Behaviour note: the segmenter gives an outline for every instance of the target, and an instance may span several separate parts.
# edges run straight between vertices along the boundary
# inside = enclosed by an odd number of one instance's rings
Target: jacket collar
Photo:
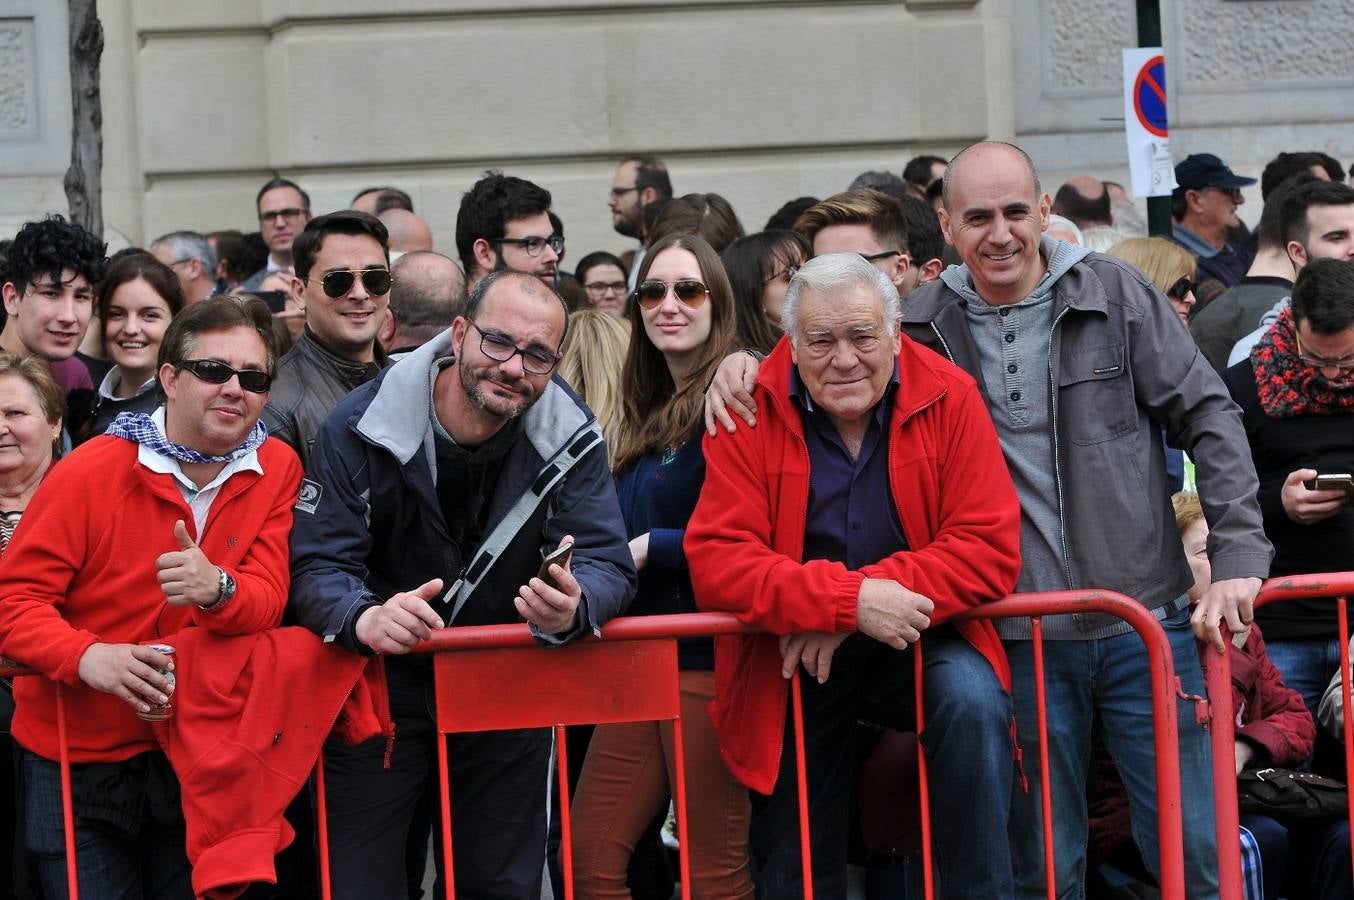
[[[347,383],[354,387],[369,381],[383,368],[388,364],[388,357],[378,341],[374,342],[374,362],[357,362],[338,353],[322,341],[307,325],[294,347],[294,351],[331,368]]]
[[[451,330],[447,330],[403,357],[381,372],[375,383],[374,394],[365,408],[359,407],[352,421],[352,428],[364,438],[389,450],[402,465],[407,465],[421,449],[432,440],[431,416],[434,379],[446,361],[454,361]],[[549,459],[575,434],[595,419],[586,406],[555,375],[536,401],[523,415],[523,434],[542,459]]]
[[[897,388],[893,393],[893,414],[891,427],[895,429],[901,426],[905,421],[939,400],[946,392],[945,382],[935,370],[937,365],[944,364],[938,356],[920,346],[904,335],[900,335],[900,348],[896,361]],[[801,421],[790,398],[792,362],[789,337],[783,337],[765,361],[758,375],[757,384],[766,390],[774,407],[785,422],[797,433],[801,428]]]

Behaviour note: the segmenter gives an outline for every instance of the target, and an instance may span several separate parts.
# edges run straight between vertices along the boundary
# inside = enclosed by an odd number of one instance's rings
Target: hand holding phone
[[[574,543],[570,540],[565,540],[555,550],[545,556],[537,573],[536,577],[545,582],[552,587],[558,589],[559,585],[549,572],[551,565],[558,564],[567,570],[571,559]]]
[[[1312,469],[1297,469],[1287,476],[1281,489],[1280,496],[1284,511],[1291,520],[1299,524],[1310,525],[1328,518],[1342,511],[1354,496],[1354,475],[1337,473],[1320,473]]]

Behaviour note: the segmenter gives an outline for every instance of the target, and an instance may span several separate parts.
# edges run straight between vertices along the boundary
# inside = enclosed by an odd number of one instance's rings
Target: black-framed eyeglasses
[[[1166,292],[1169,297],[1183,303],[1187,296],[1197,290],[1197,283],[1187,275],[1177,280]]]
[[[389,292],[393,281],[389,269],[382,267],[375,267],[361,270],[335,270],[327,272],[321,277],[321,286],[325,295],[332,299],[338,299],[346,295],[352,288],[357,278],[360,277],[365,290],[372,296],[382,296]]]
[[[861,253],[860,256],[867,262],[873,263],[879,260],[886,259],[895,256],[903,256],[903,251],[897,249],[884,251],[874,254],[867,254]]]
[[[647,280],[639,284],[635,291],[636,302],[642,309],[653,309],[663,302],[670,288],[676,299],[685,306],[695,308],[703,304],[709,297],[709,288],[703,283],[694,279],[682,279],[670,284],[659,280]]]
[[[221,385],[227,383],[233,376],[238,377],[240,386],[244,390],[254,393],[267,393],[270,389],[272,376],[263,371],[251,369],[236,369],[218,360],[204,359],[200,360],[184,360],[177,368],[186,369],[199,379],[212,384]]]
[[[307,210],[303,208],[287,208],[258,213],[259,222],[272,223],[280,219],[294,220],[304,216]]]
[[[1294,336],[1299,360],[1306,365],[1319,369],[1337,369],[1342,376],[1354,370],[1354,354],[1336,359],[1329,359],[1304,352],[1300,338],[1295,329]]]
[[[795,275],[801,266],[794,264],[786,266],[781,270],[764,279],[762,283],[765,285],[782,278],[788,283]]]
[[[558,354],[541,347],[518,347],[512,338],[500,332],[483,330],[473,319],[468,319],[470,323],[480,335],[480,350],[489,359],[499,363],[509,362],[516,355],[521,355],[523,369],[527,374],[540,375],[549,374],[559,363],[562,357]]]
[[[558,234],[553,234],[547,237],[531,236],[520,238],[510,238],[506,237],[491,239],[491,242],[498,244],[510,244],[522,247],[530,257],[539,257],[547,245],[558,255],[562,253],[565,242],[563,236]]]
[[[637,191],[641,189],[636,185],[635,186],[623,187],[614,187],[610,188],[610,195],[614,198],[619,198],[630,192]]]
[[[627,287],[627,282],[623,281],[607,282],[602,282],[590,282],[584,285],[585,290],[590,294],[602,296],[608,293],[623,295],[626,291]]]

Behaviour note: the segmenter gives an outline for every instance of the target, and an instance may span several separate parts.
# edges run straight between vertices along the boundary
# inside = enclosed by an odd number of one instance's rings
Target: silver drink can
[[[163,705],[152,705],[148,711],[137,711],[138,717],[146,721],[155,722],[161,722],[170,719],[173,715],[172,694],[176,683],[174,671],[164,668],[156,670],[168,681],[169,689],[166,693],[168,698]],[[175,647],[165,644],[148,644],[149,648],[165,655],[174,656],[176,652]]]

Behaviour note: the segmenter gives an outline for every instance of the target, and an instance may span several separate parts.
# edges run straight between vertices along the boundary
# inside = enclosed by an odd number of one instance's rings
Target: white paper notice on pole
[[[1169,144],[1165,63],[1162,48],[1131,48],[1123,50],[1125,125],[1128,158],[1130,166],[1133,195],[1138,197],[1169,196],[1176,186]]]

